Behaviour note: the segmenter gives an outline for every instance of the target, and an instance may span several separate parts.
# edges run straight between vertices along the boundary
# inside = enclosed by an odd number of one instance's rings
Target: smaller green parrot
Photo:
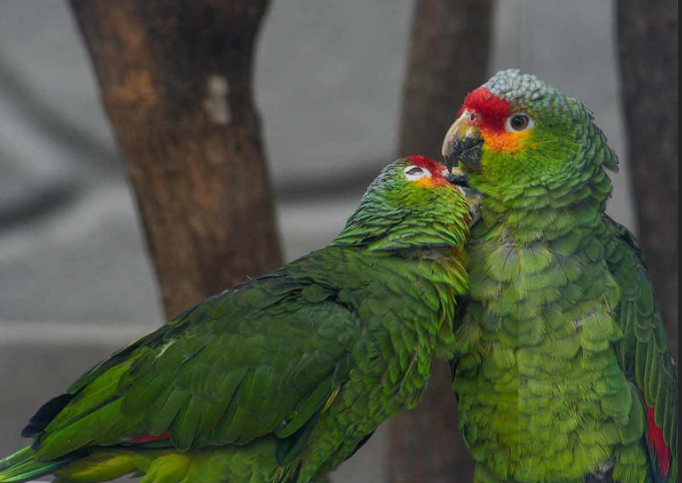
[[[333,244],[261,277],[210,298],[144,338],[128,345],[78,379],[64,394],[47,402],[32,418],[22,435],[33,438],[32,445],[0,461],[0,483],[21,482],[54,473],[61,483],[89,483],[111,480],[129,474],[144,476],[141,483],[306,483],[318,480],[352,455],[388,417],[405,407],[413,409],[429,379],[433,358],[451,359],[454,349],[453,319],[457,296],[465,293],[464,247],[475,199],[446,180],[444,165],[416,156],[390,164],[370,186],[359,207]]]

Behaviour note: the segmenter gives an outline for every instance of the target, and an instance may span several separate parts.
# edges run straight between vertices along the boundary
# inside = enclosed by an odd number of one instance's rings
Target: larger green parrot
[[[331,245],[264,276],[209,299],[149,335],[129,345],[78,379],[64,394],[46,403],[32,419],[22,434],[35,438],[32,446],[0,461],[0,482],[20,482],[53,472],[60,482],[96,482],[110,480],[129,473],[145,474],[142,483],[305,483],[316,480],[348,458],[386,418],[404,407],[414,408],[430,376],[433,358],[452,358],[454,343],[452,320],[456,296],[464,292],[463,247],[468,234],[470,203],[463,190],[445,181],[445,167],[421,156],[394,162],[373,182],[345,228]]]
[[[677,481],[677,444],[678,402],[676,374],[662,319],[642,257],[629,232],[604,214],[612,186],[605,170],[617,170],[618,160],[586,107],[535,77],[512,70],[499,73],[486,84],[468,95],[458,119],[446,136],[443,153],[450,166],[460,162],[472,187],[483,194],[481,222],[473,228],[470,247],[468,311],[458,324],[454,387],[459,398],[461,427],[477,464],[475,482],[572,482],[595,481],[628,483]]]

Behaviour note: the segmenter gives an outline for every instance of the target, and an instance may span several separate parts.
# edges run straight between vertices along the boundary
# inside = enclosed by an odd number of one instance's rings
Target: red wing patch
[[[132,441],[133,444],[143,444],[158,441],[166,440],[170,438],[169,432],[165,432],[159,436],[145,435],[141,436],[134,439]]]
[[[663,430],[655,423],[655,409],[647,406],[647,441],[649,445],[653,450],[656,456],[659,471],[663,477],[667,476],[670,470],[671,454],[671,450],[665,442]]]

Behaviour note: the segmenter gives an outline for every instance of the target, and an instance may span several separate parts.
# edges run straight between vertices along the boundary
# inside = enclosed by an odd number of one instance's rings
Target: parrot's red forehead
[[[432,175],[436,175],[438,174],[442,175],[442,171],[446,169],[445,166],[425,156],[416,155],[408,158],[409,162],[414,165],[427,170],[431,172]]]
[[[408,158],[407,159],[411,164],[429,171],[431,174],[431,184],[435,186],[446,185],[451,185],[446,179],[443,174],[447,169],[444,165],[433,160],[425,156],[416,155]]]
[[[512,113],[513,107],[509,102],[491,93],[489,89],[485,87],[481,87],[468,94],[459,115],[463,115],[465,111],[476,113],[481,127],[496,131],[503,131],[507,119]]]

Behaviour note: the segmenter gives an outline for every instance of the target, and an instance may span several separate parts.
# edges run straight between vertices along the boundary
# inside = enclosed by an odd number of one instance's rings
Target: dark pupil
[[[407,172],[407,174],[411,175],[415,175],[420,174],[424,171],[420,168],[416,167],[414,167]]]
[[[514,116],[512,119],[512,126],[516,129],[521,129],[525,128],[528,124],[528,118],[525,116],[518,115],[520,116]]]

